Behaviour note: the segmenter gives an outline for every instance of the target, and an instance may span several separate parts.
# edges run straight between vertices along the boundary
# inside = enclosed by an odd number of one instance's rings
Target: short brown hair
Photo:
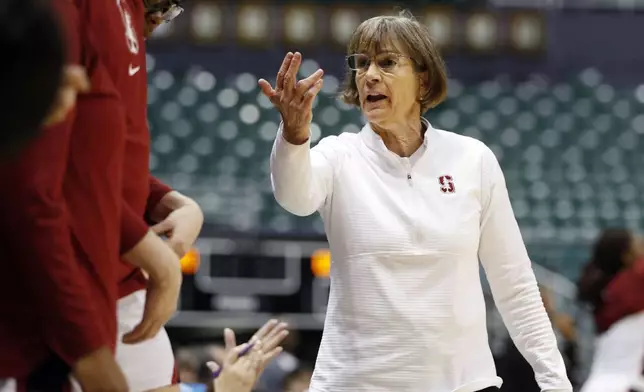
[[[444,62],[438,50],[431,41],[429,30],[415,19],[409,10],[400,11],[398,16],[380,16],[369,19],[361,23],[354,32],[347,47],[347,54],[363,53],[374,54],[382,52],[381,46],[387,42],[392,40],[400,44],[407,54],[415,61],[418,72],[428,72],[427,91],[420,99],[421,113],[425,113],[429,109],[436,106],[445,100],[447,93],[447,74]],[[341,94],[342,100],[348,104],[359,106],[358,90],[355,80],[355,72],[347,67],[343,90]]]

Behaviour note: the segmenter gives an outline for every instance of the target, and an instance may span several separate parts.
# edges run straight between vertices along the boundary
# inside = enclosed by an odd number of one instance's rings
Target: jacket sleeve
[[[143,217],[138,214],[124,201],[122,205],[121,222],[120,253],[124,254],[131,250],[137,244],[141,241],[149,230],[149,228]]]
[[[173,190],[172,188],[162,182],[154,176],[150,175],[149,178],[149,193],[146,206],[145,218],[148,223],[152,225],[158,223],[153,221],[151,217],[154,215],[154,211],[161,200],[165,195]]]
[[[146,210],[144,216],[137,214],[124,202],[123,206],[121,224],[121,254],[127,253],[130,250],[143,238],[149,229],[148,225],[152,225],[156,223],[151,218],[154,210],[165,195],[173,190],[170,187],[151,175],[148,180],[149,184],[149,192],[146,204]]]
[[[499,163],[491,150],[485,146],[482,159],[482,202],[483,206],[480,229],[479,256],[492,290],[494,300],[513,341],[520,352],[533,368],[536,380],[543,391],[555,392],[572,392],[572,386],[568,378],[562,356],[559,350],[553,329],[543,304],[531,263],[512,209],[504,177]]]
[[[270,166],[272,190],[276,200],[284,209],[295,215],[302,216],[308,216],[321,209],[332,194],[333,188],[333,178],[338,154],[339,140],[337,136],[329,136],[322,139],[315,147],[311,148],[311,139],[301,145],[294,145],[285,140],[282,133],[283,124],[280,124],[270,157]]]

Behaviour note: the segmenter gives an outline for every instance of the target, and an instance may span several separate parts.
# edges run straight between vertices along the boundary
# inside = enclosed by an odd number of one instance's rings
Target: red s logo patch
[[[452,176],[448,175],[443,175],[438,178],[441,192],[446,193],[455,193],[455,187]]]

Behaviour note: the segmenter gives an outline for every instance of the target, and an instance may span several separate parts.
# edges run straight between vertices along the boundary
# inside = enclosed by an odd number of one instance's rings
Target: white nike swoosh
[[[130,77],[131,76],[135,75],[140,69],[140,66],[134,67],[130,63],[128,71]]]

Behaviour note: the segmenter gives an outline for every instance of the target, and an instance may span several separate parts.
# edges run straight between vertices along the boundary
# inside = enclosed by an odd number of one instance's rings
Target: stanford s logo
[[[137,33],[133,25],[132,13],[130,11],[126,2],[129,0],[116,0],[117,7],[119,8],[124,26],[125,32],[126,43],[130,52],[135,55],[139,53],[139,42],[137,37]]]
[[[441,192],[446,193],[455,193],[455,187],[452,176],[448,175],[443,175],[438,178]]]

